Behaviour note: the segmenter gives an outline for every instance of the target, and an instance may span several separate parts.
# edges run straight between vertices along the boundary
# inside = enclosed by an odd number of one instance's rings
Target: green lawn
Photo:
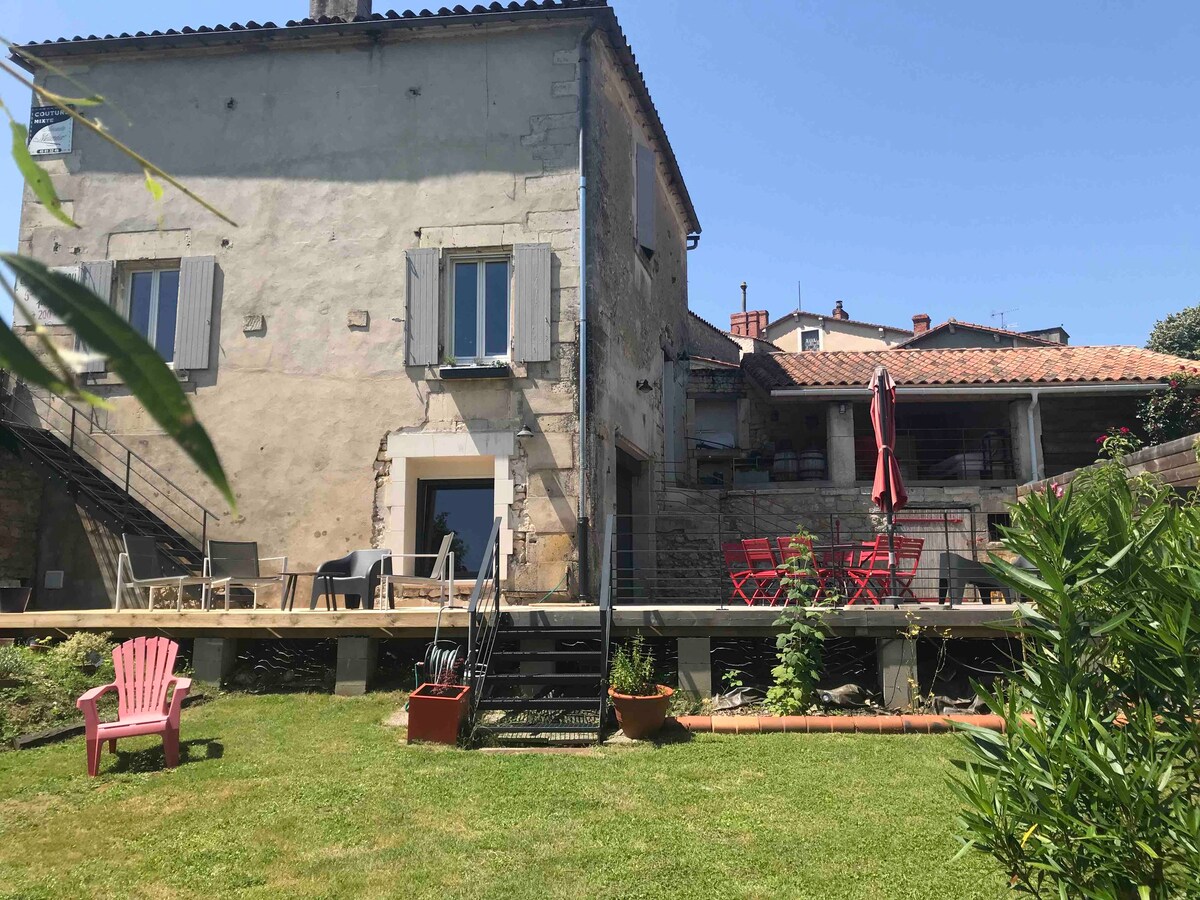
[[[100,779],[85,777],[82,739],[32,751],[0,753],[0,897],[183,896],[698,898],[998,898],[1005,883],[986,859],[975,855],[952,864],[954,803],[945,784],[955,739],[936,736],[703,736],[673,745],[605,748],[590,756],[502,755],[405,746],[402,732],[381,724],[403,698],[377,693],[351,701],[322,695],[227,696],[183,712],[184,765],[164,772],[156,739],[130,739],[116,757],[104,754]]]

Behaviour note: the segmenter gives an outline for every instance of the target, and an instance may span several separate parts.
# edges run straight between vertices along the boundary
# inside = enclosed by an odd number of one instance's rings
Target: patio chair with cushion
[[[392,554],[391,559],[434,559],[429,576],[399,574],[392,571],[381,572],[380,581],[384,587],[389,608],[394,608],[393,585],[430,587],[438,585],[439,591],[440,605],[448,604],[453,598],[454,555],[451,549],[455,534],[451,532],[444,535],[436,554]],[[390,566],[393,571],[396,566]]]
[[[363,609],[373,609],[375,596],[383,574],[391,574],[391,551],[386,549],[354,550],[340,558],[324,562],[318,568],[318,577],[314,578],[310,608],[315,608],[318,598],[323,595],[328,596],[336,610],[336,595],[345,595],[347,608],[355,608],[360,600]]]
[[[252,608],[257,607],[257,592],[259,588],[278,584],[282,586],[282,574],[262,574],[261,564],[265,562],[279,562],[281,572],[287,569],[287,556],[259,558],[257,542],[209,540],[207,544],[204,573],[211,579],[204,608],[211,608],[212,589],[225,588],[225,609],[229,609],[234,587],[252,591]]]
[[[166,555],[152,537],[125,533],[122,537],[125,550],[119,555],[117,570],[116,611],[120,611],[123,606],[123,593],[125,588],[135,589],[143,587],[147,589],[147,609],[153,609],[154,588],[173,587],[177,588],[176,609],[182,609],[183,588],[187,586],[201,586],[203,594],[209,583],[209,578],[195,575],[178,562]]]

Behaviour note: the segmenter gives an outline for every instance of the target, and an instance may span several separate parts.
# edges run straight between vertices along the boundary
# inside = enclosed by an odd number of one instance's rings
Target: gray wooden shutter
[[[68,273],[111,306],[114,271],[114,263],[110,261],[98,261],[96,262],[86,262],[75,268],[77,273]],[[90,359],[81,366],[81,372],[96,373],[105,371],[105,360],[102,356]],[[76,336],[75,349],[81,353],[90,353],[89,348]]]
[[[514,361],[538,362],[551,360],[551,336],[550,327],[551,305],[551,249],[549,244],[522,244],[514,246],[514,329],[513,349]]]
[[[183,257],[180,262],[179,290],[177,313],[175,357],[174,362],[176,369],[181,371],[207,369],[210,363],[211,320],[214,295],[215,256]]]
[[[439,259],[440,251],[436,248],[424,248],[405,251],[407,276],[406,283],[406,303],[407,365],[434,365],[438,363],[439,283]]]
[[[651,252],[655,251],[656,169],[655,156],[650,148],[638,144],[636,152],[636,219],[637,241],[641,247]]]

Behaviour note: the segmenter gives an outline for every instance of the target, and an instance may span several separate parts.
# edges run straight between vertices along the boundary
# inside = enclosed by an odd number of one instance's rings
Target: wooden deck
[[[131,610],[33,611],[17,614],[0,614],[0,637],[47,635],[65,636],[77,631],[110,631],[119,636],[158,634],[174,637],[283,638],[295,639],[355,636],[382,638],[425,638],[433,635],[438,618],[438,607],[407,607],[394,610],[312,611],[247,610],[219,611]],[[864,637],[890,637],[913,625],[949,630],[950,637],[983,638],[1003,636],[1003,627],[1016,621],[1019,606],[969,604],[952,608],[924,605],[912,610],[860,606],[822,610],[826,624],[833,634]],[[691,636],[753,636],[774,634],[781,608],[757,607],[718,608],[687,605],[624,605],[613,608],[614,631],[618,634],[644,633],[668,637]],[[537,624],[566,626],[595,623],[597,607],[580,605],[505,606],[516,625]],[[449,636],[466,633],[467,611],[449,608],[441,613],[441,632]]]

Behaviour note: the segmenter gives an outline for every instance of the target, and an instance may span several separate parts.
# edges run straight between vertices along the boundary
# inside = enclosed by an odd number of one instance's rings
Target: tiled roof
[[[907,339],[895,346],[901,348],[919,345],[928,336],[947,330],[952,326],[979,332],[1001,336],[1018,338],[1035,344],[1063,346],[1057,342],[1031,334],[951,319],[945,322]]]
[[[885,365],[898,385],[999,385],[1097,383],[1156,383],[1181,369],[1200,374],[1200,362],[1184,359],[1129,346],[1057,346],[1045,347],[925,350],[837,351],[747,355],[742,366],[754,380],[766,389],[801,387],[865,387],[876,366]]]
[[[848,324],[864,326],[912,335],[912,329],[891,325],[886,325],[858,320],[852,318],[842,319],[837,319],[830,313],[820,313],[810,310],[793,310],[766,325],[765,330],[769,330],[791,318],[798,318],[803,315],[846,322]]]
[[[459,24],[480,24],[517,18],[544,21],[566,17],[591,17],[606,32],[666,162],[671,186],[684,206],[690,230],[698,234],[702,230],[678,163],[633,51],[607,0],[515,0],[468,7],[461,5],[430,10],[377,13],[352,18],[326,17],[290,20],[282,27],[270,21],[261,24],[254,21],[211,26],[185,27],[160,31],[66,37],[12,46],[10,58],[31,71],[36,68],[36,59],[90,54],[115,50],[212,46],[219,44],[307,37],[318,34],[377,34],[380,28],[405,28]]]

